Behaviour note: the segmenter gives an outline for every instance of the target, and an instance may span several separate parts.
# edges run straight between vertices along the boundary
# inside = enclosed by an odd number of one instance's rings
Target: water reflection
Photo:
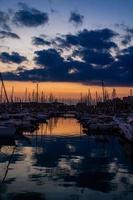
[[[62,136],[62,137],[66,136],[70,136],[74,135],[72,136],[78,135],[78,137],[82,130],[81,129],[81,128],[80,124],[77,123],[75,119],[71,118],[65,118],[61,117],[59,118],[51,118],[46,125],[46,123],[44,123],[40,124],[38,130],[33,133],[33,135],[37,135],[35,134],[42,136],[40,135],[55,136]]]
[[[26,139],[16,141],[17,146],[11,161],[7,176],[3,184],[1,184],[0,193],[0,199],[4,200],[7,199],[13,200],[20,199],[59,199],[74,200],[81,199],[85,200],[89,198],[92,199],[133,199],[133,161],[131,157],[132,147],[119,141],[119,139],[113,136],[104,135],[94,136],[95,135],[87,136],[82,134],[80,125],[78,123],[75,119],[53,118],[47,124],[41,124],[38,131],[32,134],[26,133],[25,134]],[[12,150],[7,151],[4,147],[8,149],[9,146],[3,145],[1,149],[5,157],[4,159],[0,153],[0,164],[2,164],[1,173],[3,175]],[[128,148],[129,156],[125,150],[125,145]],[[14,147],[10,145],[10,148]]]

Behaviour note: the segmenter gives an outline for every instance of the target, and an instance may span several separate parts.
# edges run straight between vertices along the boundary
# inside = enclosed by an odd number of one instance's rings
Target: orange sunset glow
[[[86,85],[79,83],[74,83],[62,82],[64,83],[56,82],[40,82],[39,85],[39,93],[44,92],[44,94],[49,95],[51,92],[55,97],[62,98],[71,98],[75,99],[80,98],[81,92],[83,95],[87,94],[89,89],[90,89],[92,96],[95,97],[96,90],[100,96],[102,92],[102,90],[101,86]],[[35,82],[22,82],[10,81],[6,81],[5,83],[8,94],[11,94],[12,88],[14,88],[14,97],[15,95],[18,97],[24,97],[26,88],[29,93],[31,93],[33,90],[36,91],[36,87],[37,83]],[[129,95],[129,92],[130,88],[128,87],[115,87],[117,92],[118,97],[122,97],[126,95]],[[113,87],[105,87],[107,91],[111,94]]]

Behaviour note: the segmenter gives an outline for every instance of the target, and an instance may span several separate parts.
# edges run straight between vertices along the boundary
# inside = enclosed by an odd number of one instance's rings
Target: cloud
[[[26,66],[21,66],[17,67],[16,71],[19,73],[20,72],[22,72],[27,69]]]
[[[44,38],[38,37],[33,37],[32,40],[32,44],[36,46],[40,46],[47,45],[49,46],[51,43],[49,41],[42,39]]]
[[[46,66],[51,67],[52,64],[52,66],[55,65],[60,65],[60,63],[62,63],[64,59],[62,58],[58,52],[54,49],[47,49],[49,50],[45,50],[35,51],[35,53],[36,55],[34,59],[36,63],[37,64],[41,66]]]
[[[132,39],[132,38],[128,33],[126,36],[125,34],[121,42],[123,45],[127,45],[131,43]]]
[[[122,29],[124,31],[124,35],[122,37],[122,42],[121,40],[122,45],[127,46],[125,45],[130,45],[131,41],[132,43],[133,35],[133,28],[130,27],[124,23],[119,23],[121,24],[115,24],[116,27]]]
[[[82,25],[83,24],[84,16],[80,14],[77,12],[71,12],[69,20],[69,22],[74,24],[76,26]]]
[[[127,34],[125,36],[123,41],[121,42],[125,45],[130,44],[132,42],[133,38],[133,28],[131,28],[127,27],[125,30]]]
[[[33,8],[29,8],[26,4],[22,3],[19,3],[20,7],[21,6],[20,10],[19,10],[14,14],[13,21],[16,25],[20,26],[33,27],[38,27],[38,26],[47,24],[49,19],[48,16],[49,15],[45,12],[42,12],[38,10]]]
[[[125,71],[128,70],[130,70],[130,73],[132,71],[133,73],[133,46],[131,46],[127,48],[122,50],[118,56],[117,55],[118,62],[117,62],[122,69],[125,69]]]
[[[133,85],[133,68],[132,70],[133,62],[133,46],[122,51],[121,50],[119,55],[115,58],[112,57],[111,54],[107,53],[93,52],[83,52],[84,60],[84,62],[78,61],[74,61],[71,57],[69,60],[65,60],[55,49],[51,49],[38,51],[35,52],[35,59],[36,64],[40,66],[40,68],[36,69],[35,68],[31,70],[25,70],[21,73],[20,74],[21,79],[28,80],[51,81],[59,81],[63,82],[67,81],[74,82],[81,82],[85,84],[100,84],[102,79],[103,80],[105,81],[107,85]],[[96,67],[92,64],[94,64],[99,67]]]
[[[0,55],[0,61],[4,63],[14,63],[19,64],[27,60],[27,58],[23,56],[22,56],[18,53],[17,52],[13,52],[10,54],[7,52],[1,52]]]
[[[117,45],[112,41],[118,34],[109,29],[92,30],[88,31],[86,29],[75,34],[71,34],[62,36],[55,38],[63,47],[61,48],[72,52],[68,57],[64,57],[62,51],[59,51],[60,47],[46,49],[39,50],[34,52],[34,61],[37,67],[32,69],[20,68],[13,73],[5,72],[4,75],[5,79],[10,80],[20,80],[43,81],[48,81],[71,82],[79,82],[85,84],[101,84],[101,80],[104,80],[108,86],[133,86],[133,80],[133,46],[129,46],[128,48],[118,49]],[[111,48],[117,49],[116,54],[112,54]],[[75,60],[76,56],[79,59]],[[70,48],[64,48],[67,46]]]
[[[118,35],[118,34],[111,30],[112,29],[104,28],[106,29],[90,30],[85,29],[83,30],[78,32],[76,35],[70,34],[65,35],[61,37],[58,37],[57,39],[60,44],[63,48],[67,47],[76,46],[80,46],[85,48],[94,49],[102,50],[103,49],[107,49],[116,48],[117,46],[112,40],[114,37]]]
[[[112,56],[109,52],[106,52],[96,51],[88,49],[81,49],[81,50],[74,52],[73,56],[74,55],[75,56],[76,55],[82,58],[83,61],[95,67],[101,67],[101,68],[106,66],[109,65],[114,62],[114,58]]]
[[[15,33],[7,31],[0,31],[0,37],[1,39],[6,38],[20,39],[20,37]]]
[[[127,27],[126,30],[129,34],[133,36],[133,28],[131,28]]]
[[[8,23],[10,19],[9,15],[6,13],[2,11],[0,11],[0,28],[2,28],[4,30],[10,31],[11,30],[8,24]]]
[[[101,80],[105,81],[106,85],[111,86],[128,86],[132,86],[133,84],[133,71],[131,67],[130,68],[125,66],[126,61],[127,62],[125,57],[119,57],[119,61],[115,63],[111,63],[110,67],[104,68],[96,68],[92,66],[87,63],[88,62],[84,63],[83,62],[70,60],[67,62],[62,58],[63,59],[58,58],[58,56],[54,56],[54,60],[56,63],[56,65],[52,64],[52,60],[48,62],[41,61],[41,66],[40,68],[28,69],[19,72],[13,73],[4,73],[4,78],[7,80],[18,80],[22,81],[26,80],[37,81],[48,81],[69,82],[79,82],[85,84],[97,84],[95,85],[101,84]],[[121,67],[122,63],[123,63],[124,68]]]
[[[35,53],[35,57],[34,59],[37,65],[41,67],[29,70],[25,69],[23,71],[19,70],[19,75],[17,69],[16,74],[16,81],[20,76],[20,80],[30,80],[35,81],[33,80],[44,81],[59,81],[64,82],[66,81],[75,82],[94,83],[94,81],[100,81],[102,78],[103,80],[107,77],[111,75],[107,73],[107,69],[99,68],[100,69],[95,68],[91,65],[89,60],[85,62],[75,61],[71,59],[67,60],[66,60],[54,49],[47,49],[49,50],[44,50],[36,51]],[[4,74],[6,79],[11,78],[11,73]],[[12,78],[14,79],[15,74],[13,72],[13,76]]]

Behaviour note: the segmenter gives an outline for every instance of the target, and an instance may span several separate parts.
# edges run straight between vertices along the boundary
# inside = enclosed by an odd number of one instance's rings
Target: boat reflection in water
[[[42,136],[42,135],[54,137],[54,136],[61,137],[74,136],[78,136],[78,138],[82,131],[82,128],[78,122],[73,118],[67,118],[61,117],[59,118],[52,118],[47,122],[49,123],[44,123],[40,124],[38,130],[32,133],[33,135]],[[29,133],[25,133],[25,135],[29,135]]]
[[[49,120],[48,124],[40,124],[39,128],[40,129],[33,133],[25,133],[25,137],[23,139],[16,141],[16,146],[14,153],[10,162],[10,166],[4,182],[1,183],[0,192],[0,199],[5,200],[5,199],[14,200],[28,199],[31,200],[37,199],[56,200],[76,200],[99,199],[133,199],[133,159],[125,150],[125,146],[128,146],[120,142],[118,138],[106,134],[100,135],[88,135],[83,134],[79,123],[74,118],[54,118]],[[0,156],[1,174],[5,173],[7,162],[9,156],[4,148],[8,146],[1,146],[2,153]]]

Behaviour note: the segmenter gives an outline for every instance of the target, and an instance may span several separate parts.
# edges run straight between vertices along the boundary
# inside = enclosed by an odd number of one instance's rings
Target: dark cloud
[[[126,31],[126,35],[125,35],[123,40],[122,43],[122,44],[126,45],[131,43],[133,40],[133,28],[126,27],[125,30]]]
[[[127,67],[122,68],[121,65],[124,62],[125,65],[126,60],[125,56],[124,58],[120,57],[118,62],[114,63],[108,67],[106,68],[95,68],[90,65],[87,63],[82,63],[84,62],[70,60],[66,62],[62,59],[60,62],[58,57],[58,55],[55,67],[54,64],[50,66],[50,62],[46,62],[47,66],[48,67],[33,68],[35,69],[21,71],[15,73],[4,73],[4,75],[5,79],[10,80],[19,80],[44,81],[49,81],[70,82],[78,82],[86,84],[101,84],[101,80],[104,80],[106,83],[106,85],[128,86],[128,85],[132,86],[133,85],[133,81],[132,76],[133,78],[133,72],[132,68],[125,68]],[[58,61],[59,61],[59,65],[57,65]],[[56,56],[53,58],[56,59]],[[52,60],[51,63],[52,64]]]
[[[129,45],[130,45],[131,41],[132,43],[133,35],[133,28],[132,28],[128,26],[124,23],[119,23],[121,24],[115,24],[116,27],[122,29],[124,31],[124,35],[122,37],[122,42],[121,40],[122,45],[126,45],[124,46]]]
[[[1,39],[6,38],[20,39],[20,37],[15,33],[7,31],[0,31],[0,37]]]
[[[77,46],[81,46],[85,48],[94,49],[98,49],[100,50],[105,49],[116,48],[117,46],[112,40],[116,35],[119,35],[110,29],[106,28],[104,29],[96,30],[92,30],[90,31],[86,29],[83,30],[79,32],[75,35],[71,34],[68,34],[61,38],[59,36],[57,39],[59,43],[60,41],[60,46],[61,44],[63,48],[73,46],[71,45]]]
[[[114,58],[112,56],[109,52],[106,52],[96,51],[88,49],[81,49],[81,51],[77,51],[73,53],[75,54],[72,54],[75,56],[76,55],[82,58],[83,61],[95,67],[104,67],[108,65],[109,65],[114,62]]]
[[[52,12],[50,13],[57,13],[57,11],[56,10],[52,8],[50,11]]]
[[[23,2],[18,2],[18,5],[21,9],[28,10],[29,8],[27,4]]]
[[[49,41],[42,39],[44,38],[38,37],[33,37],[32,40],[32,44],[36,46],[40,46],[47,45],[49,46],[51,43]]]
[[[13,21],[16,25],[20,26],[33,27],[37,27],[41,25],[46,25],[44,24],[48,23],[49,17],[48,19],[48,14],[45,12],[43,12],[33,8],[29,8],[26,4],[20,3],[18,4],[21,6],[20,10],[19,10],[14,14]]]
[[[126,30],[129,34],[133,36],[133,28],[131,28],[127,27]]]
[[[37,64],[41,66],[51,67],[51,65],[53,66],[62,64],[63,60],[64,60],[60,55],[55,49],[47,49],[49,50],[45,50],[35,51],[36,57],[34,59],[36,63]]]
[[[133,46],[131,46],[127,48],[122,50],[120,54],[117,56],[118,62],[117,62],[121,68],[125,69],[125,71],[128,70],[130,70],[130,73],[132,71],[133,73]]]
[[[127,45],[131,43],[132,39],[132,37],[128,34],[124,36],[121,42],[122,42],[123,45]]]
[[[83,23],[84,16],[80,14],[77,12],[71,12],[70,19],[69,17],[69,22],[74,24],[76,26],[84,24]]]
[[[23,78],[20,78],[20,76],[17,76],[16,72],[3,72],[2,74],[5,80],[15,80],[22,81]]]
[[[34,59],[36,63],[36,64],[40,66],[40,68],[35,68],[30,70],[24,69],[23,71],[19,70],[19,75],[17,69],[16,74],[16,78],[17,80],[19,76],[21,81],[22,80],[30,80],[35,81],[33,80],[46,81],[59,81],[63,82],[67,81],[74,82],[82,82],[91,84],[92,83],[100,81],[101,79],[106,80],[104,79],[109,79],[108,82],[110,79],[111,75],[106,68],[94,68],[90,63],[90,61],[83,62],[77,61],[70,59],[66,61],[55,49],[47,49],[49,50],[44,50],[36,51],[35,54],[36,55]],[[6,79],[11,78],[11,73],[4,74]],[[13,72],[13,76],[12,78],[14,79],[15,74]]]
[[[133,46],[120,50],[117,46],[112,40],[118,34],[109,29],[103,29],[99,30],[91,31],[85,30],[81,31],[74,35],[66,35],[62,37],[59,36],[56,40],[62,45],[62,49],[67,46],[72,50],[71,47],[75,47],[72,53],[69,57],[63,57],[62,52],[56,46],[56,49],[52,48],[35,51],[34,61],[38,68],[29,69],[23,68],[18,69],[13,73],[4,73],[5,79],[12,80],[27,80],[36,81],[34,80],[43,81],[78,82],[86,84],[101,84],[101,80],[105,81],[107,85],[124,86],[133,85],[133,50]],[[117,48],[116,54],[112,54],[111,51],[112,48],[116,49]],[[76,61],[76,56],[78,58]]]
[[[1,52],[0,55],[0,61],[4,63],[14,63],[19,64],[27,60],[27,58],[23,56],[22,56],[18,53],[17,52],[13,52],[10,54],[7,52]]]
[[[133,35],[133,28],[130,27],[123,22],[123,23],[118,24],[120,23],[114,25],[118,28],[120,28],[126,32],[131,35]]]
[[[111,66],[108,70],[110,74],[110,83],[112,80],[112,84],[116,84],[128,86],[129,85],[131,85],[132,87],[133,83],[133,78],[132,80],[133,74],[133,46],[131,46],[127,48],[120,51],[116,58],[118,59],[111,65]]]
[[[8,14],[2,11],[0,11],[0,28],[4,30],[10,31],[11,30],[9,24],[8,23],[10,18]]]
[[[24,66],[20,66],[16,68],[18,69],[16,71],[20,72],[24,72],[23,71],[28,69]]]
[[[120,23],[116,23],[113,25],[117,28],[124,30],[126,30],[128,26],[124,23],[126,22],[122,22]]]

